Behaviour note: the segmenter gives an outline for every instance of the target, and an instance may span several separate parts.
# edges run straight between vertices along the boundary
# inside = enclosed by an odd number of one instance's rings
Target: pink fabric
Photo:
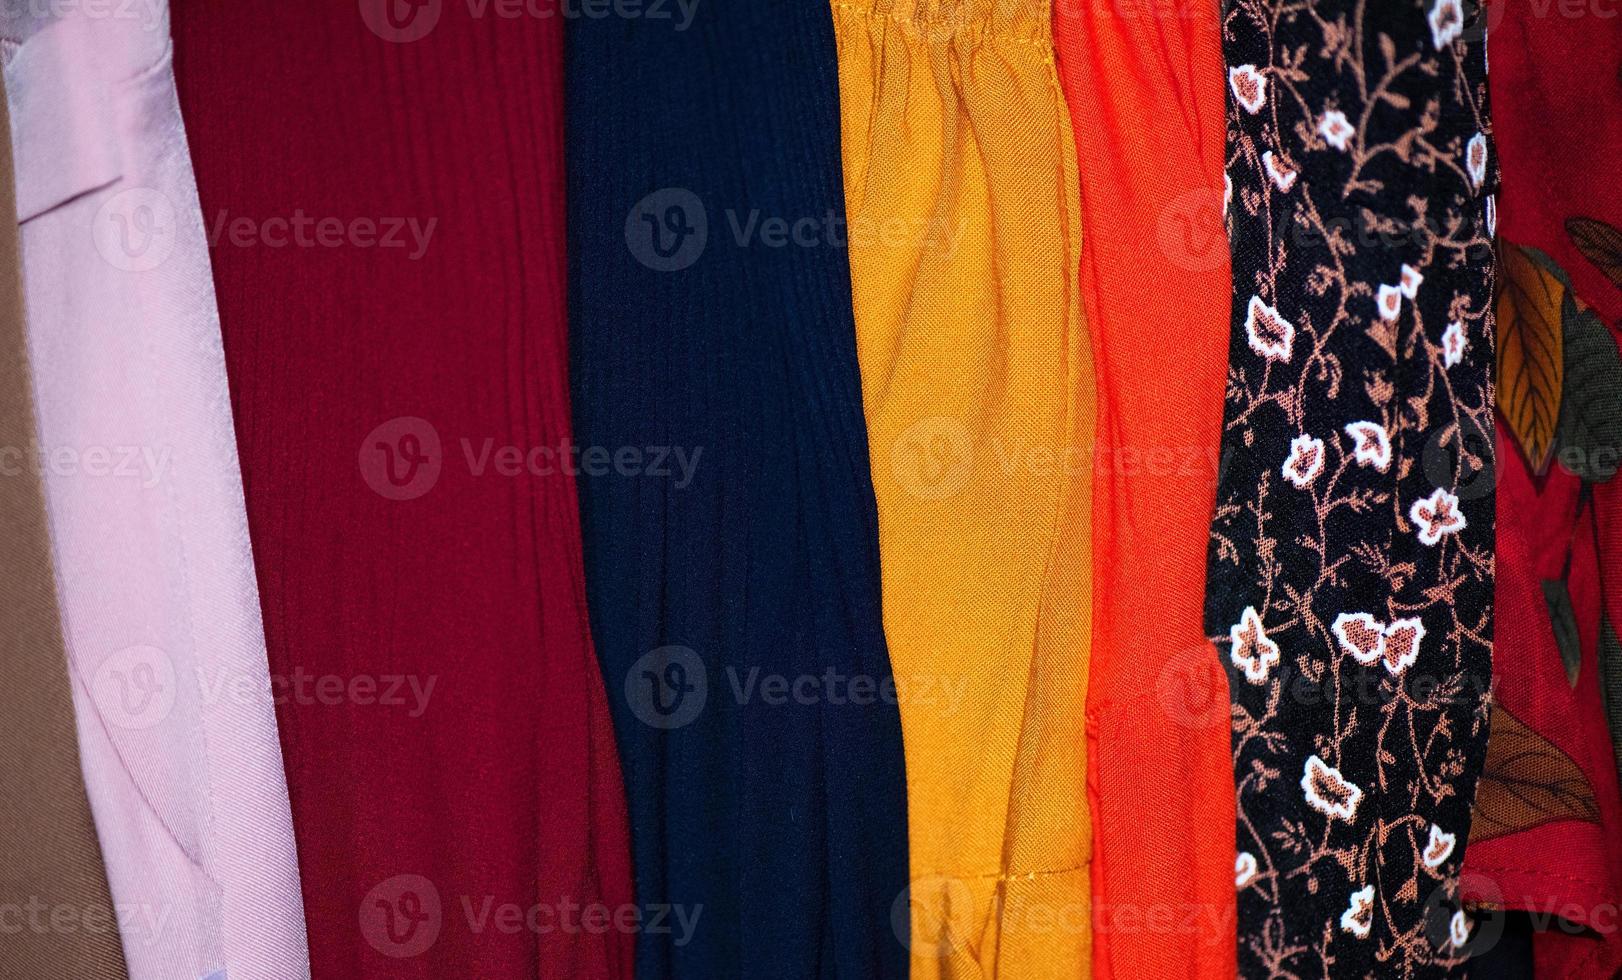
[[[43,470],[85,778],[133,980],[183,980],[228,974],[230,980],[291,980],[310,976],[294,844],[277,734],[205,236],[170,68],[167,7],[162,4],[74,5],[49,24],[8,4],[0,28],[8,39],[6,77],[13,126],[29,341],[39,422],[39,453],[30,449],[24,461]]]

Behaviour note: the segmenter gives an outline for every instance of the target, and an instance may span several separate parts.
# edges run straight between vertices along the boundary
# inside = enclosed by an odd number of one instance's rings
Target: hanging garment
[[[1622,445],[1622,192],[1606,167],[1594,165],[1622,142],[1622,28],[1609,19],[1540,16],[1528,6],[1508,4],[1496,11],[1490,41],[1494,129],[1502,157],[1503,191],[1498,201],[1499,453],[1497,548],[1499,627],[1495,660],[1495,705],[1463,878],[1465,899],[1525,913],[1536,976],[1611,979],[1622,966],[1622,800],[1617,775],[1622,717],[1622,557],[1622,481],[1616,477]]]
[[[277,735],[203,228],[171,71],[167,7],[153,2],[112,17],[90,5],[6,12],[0,33],[22,42],[5,67],[12,124],[31,365],[47,506],[85,778],[130,975],[134,980],[182,980],[228,974],[232,980],[287,980],[309,974],[294,844]]]
[[[500,4],[480,15],[462,4],[333,6],[319,0],[224,5],[189,0],[176,10],[177,69],[209,232],[269,646],[304,881],[312,964],[319,978],[605,978],[629,976],[634,932],[646,923],[632,902],[623,792],[603,690],[587,628],[567,397],[560,18]]]
[[[1505,909],[1526,911],[1540,928],[1530,935],[1538,976],[1609,980],[1622,964],[1614,911],[1622,897],[1622,801],[1604,715],[1597,658],[1604,645],[1596,498],[1591,485],[1556,461],[1535,476],[1513,427],[1501,419],[1496,545],[1498,627],[1491,732],[1478,791],[1462,881],[1465,900],[1485,906],[1481,930],[1498,929]],[[1531,352],[1540,313],[1514,305],[1542,285],[1530,277],[1550,273],[1518,254],[1500,266],[1501,409],[1507,419],[1530,388],[1518,383],[1533,366],[1515,356]],[[1554,392],[1552,405],[1565,413],[1581,411],[1584,374],[1597,368],[1622,369],[1614,341],[1596,319],[1588,322],[1553,277],[1544,282],[1556,296],[1552,312],[1559,327],[1563,305],[1569,354],[1588,358],[1587,365],[1567,360],[1570,407]],[[1519,250],[1507,236],[1523,232],[1505,209],[1503,249]],[[1514,172],[1505,158],[1505,201],[1513,197]],[[1611,343],[1610,365],[1599,359],[1597,342]],[[1622,412],[1619,400],[1608,411]]]
[[[1079,152],[1083,237],[1081,283],[1097,384],[1097,436],[1093,459],[1093,633],[1087,697],[1089,789],[1094,840],[1092,868],[1095,978],[1208,978],[1234,975],[1234,847],[1228,835],[1210,831],[1234,823],[1227,680],[1204,636],[1205,540],[1216,486],[1228,343],[1229,258],[1222,217],[1225,119],[1221,42],[1215,5],[1177,17],[1146,16],[1140,7],[1065,0],[1053,8],[1054,43]]]
[[[1379,5],[1323,0],[1284,9],[1264,0],[1241,0],[1225,13],[1231,193],[1232,332],[1222,471],[1212,525],[1206,627],[1230,676],[1238,818],[1239,968],[1242,975],[1433,976],[1468,957],[1473,933],[1456,894],[1476,781],[1484,756],[1492,647],[1493,527],[1492,257],[1485,219],[1493,183],[1483,38],[1466,24],[1458,0],[1415,0]]]
[[[1076,148],[1054,67],[1048,4],[1034,0],[929,4],[866,0],[832,5],[838,47],[844,166],[853,296],[883,564],[885,628],[895,666],[907,752],[912,978],[1083,977],[1090,971],[1089,844],[1084,723],[1091,611],[1091,459],[1094,394],[1087,332],[1078,291],[1081,236]]]
[[[5,925],[0,975],[5,980],[116,980],[127,976],[115,913],[81,771],[71,687],[63,641],[39,457],[29,451],[39,444],[27,350],[10,126],[0,78],[0,336],[0,553],[8,557],[0,578],[0,754],[0,907],[13,911]],[[52,916],[71,915],[72,928],[62,928]]]
[[[592,624],[614,713],[630,800],[639,902],[669,907],[693,928],[640,935],[637,975],[647,978],[880,978],[905,976],[906,803],[900,720],[881,624],[877,542],[851,312],[839,167],[834,43],[825,6],[718,1],[692,6],[689,24],[647,18],[570,20],[568,30],[571,375],[579,443],[606,457],[638,450],[667,461],[657,471],[602,465],[587,468],[581,486]]]

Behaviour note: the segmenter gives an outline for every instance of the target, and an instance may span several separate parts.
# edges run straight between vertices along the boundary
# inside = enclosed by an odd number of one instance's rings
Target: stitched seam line
[[[1067,868],[1036,870],[1020,872],[974,873],[962,873],[951,871],[926,871],[914,876],[914,880],[930,877],[940,877],[966,881],[996,880],[1001,881],[1018,881],[1069,874],[1089,869],[1092,863],[1090,859],[1082,863]]]

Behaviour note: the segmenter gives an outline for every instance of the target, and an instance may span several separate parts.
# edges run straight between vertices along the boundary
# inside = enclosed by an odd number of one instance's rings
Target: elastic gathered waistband
[[[932,40],[988,38],[1047,41],[1051,36],[1051,0],[832,0],[833,9],[894,22],[907,30]]]

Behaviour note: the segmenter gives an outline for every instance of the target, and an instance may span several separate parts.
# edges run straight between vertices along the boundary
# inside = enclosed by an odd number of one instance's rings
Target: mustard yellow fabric
[[[909,797],[913,980],[993,977],[1073,980],[1090,974],[1089,854],[1084,718],[1090,631],[1090,501],[1094,399],[1089,342],[1079,296],[1080,213],[1075,143],[1055,70],[1047,3],[1030,0],[834,0],[851,267],[860,365],[879,515],[885,627],[901,700]]]

